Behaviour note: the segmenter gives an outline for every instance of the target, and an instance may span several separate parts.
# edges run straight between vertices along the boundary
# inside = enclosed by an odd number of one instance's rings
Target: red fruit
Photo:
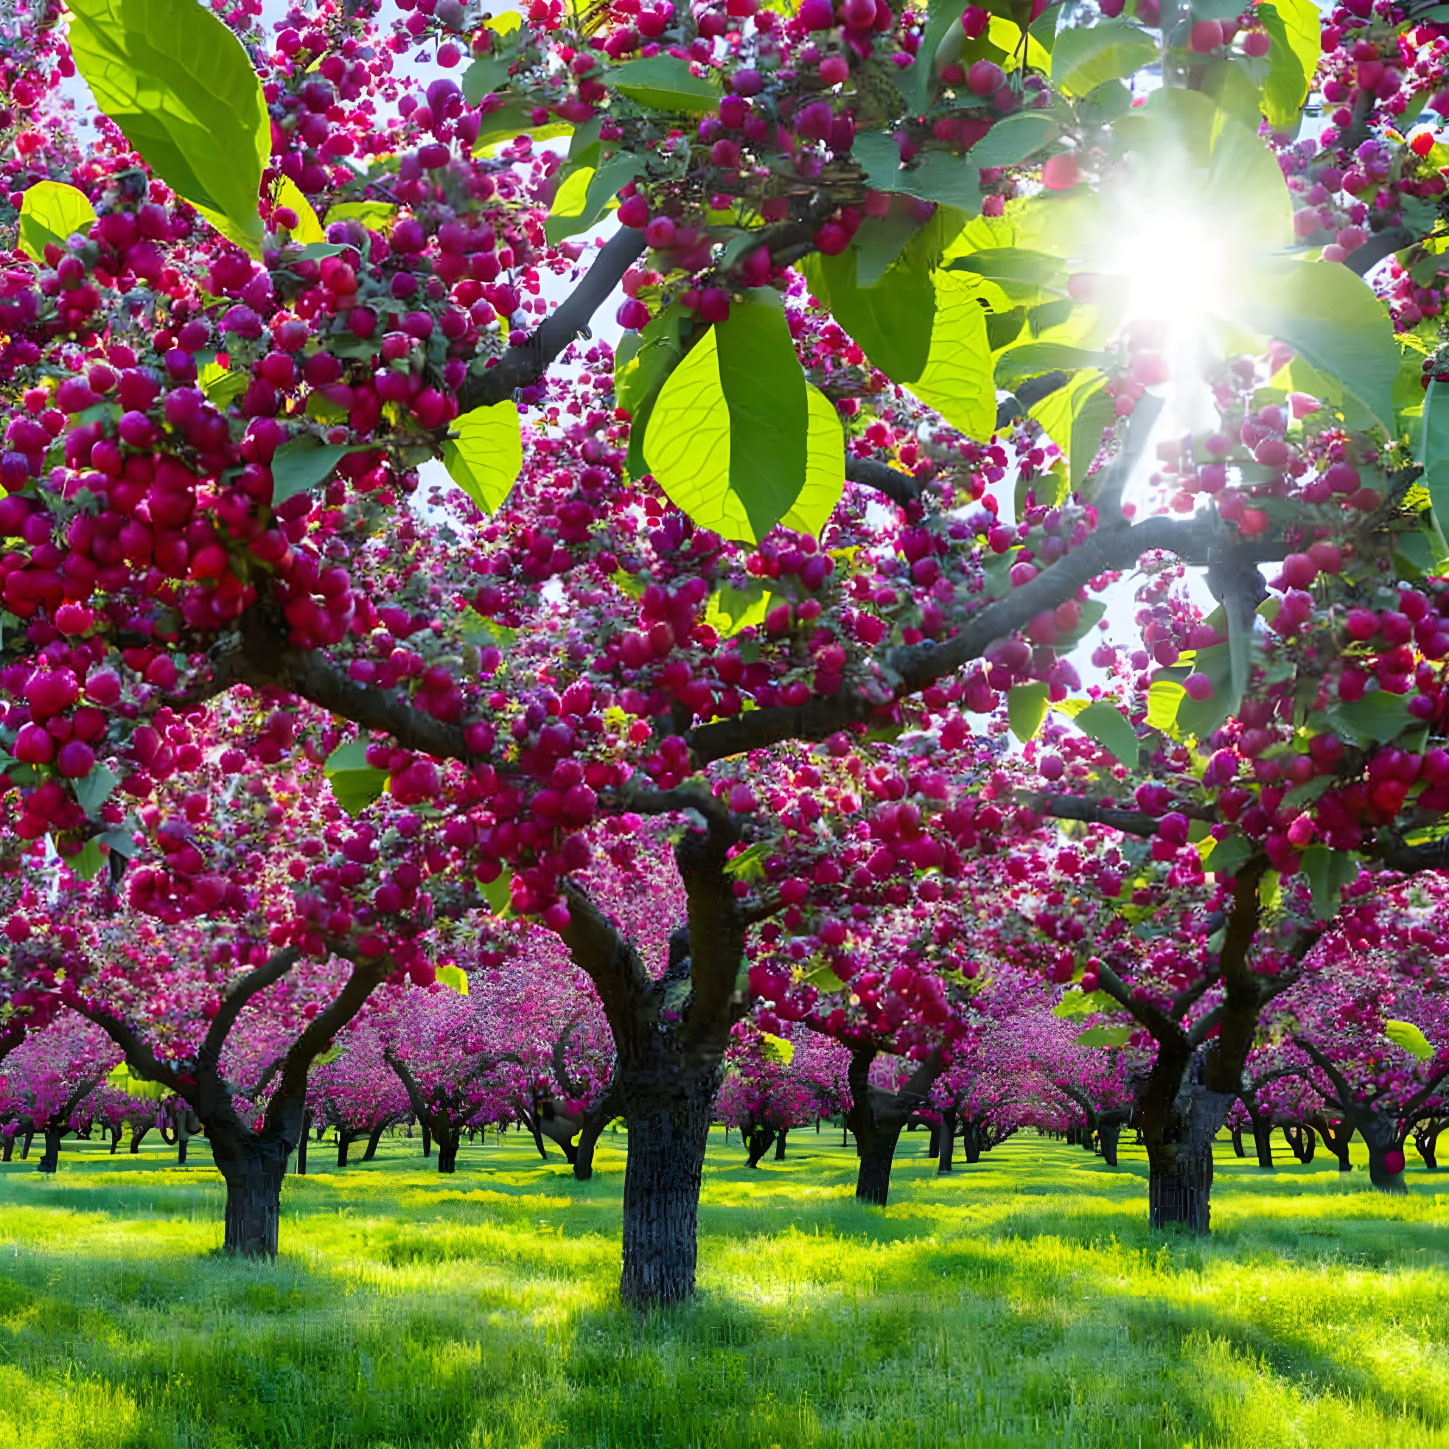
[[[1270,36],[1264,31],[1253,31],[1246,34],[1243,38],[1243,50],[1249,57],[1260,58],[1268,54],[1271,45]]]
[[[1405,1165],[1405,1157],[1403,1151],[1392,1149],[1383,1155],[1383,1165],[1386,1171],[1393,1175],[1403,1172]]]
[[[650,322],[650,314],[646,305],[635,298],[629,298],[624,301],[617,310],[616,319],[619,325],[626,330],[640,330]]]
[[[637,229],[645,228],[649,220],[649,207],[647,201],[643,195],[637,193],[624,199],[620,204],[617,215],[621,224]]]
[[[79,779],[87,777],[92,771],[95,765],[95,755],[91,745],[76,739],[70,739],[60,748],[56,763],[60,774],[66,778]]]
[[[967,72],[967,85],[974,94],[984,97],[991,95],[1005,83],[1005,73],[1001,67],[989,61],[983,60],[974,63]]]
[[[1202,672],[1193,672],[1183,682],[1183,688],[1189,698],[1196,702],[1202,702],[1212,697],[1214,690],[1211,678]]]
[[[1324,539],[1311,545],[1307,551],[1307,555],[1321,573],[1329,575],[1336,575],[1342,571],[1343,563],[1342,553],[1338,546]]]
[[[1284,588],[1305,589],[1311,586],[1318,574],[1318,567],[1310,555],[1305,553],[1295,553],[1287,556],[1283,562],[1281,577]]]
[[[1194,24],[1189,33],[1189,49],[1198,54],[1206,54],[1222,44],[1223,36],[1221,23],[1215,20],[1203,20]]]
[[[1075,155],[1071,153],[1060,153],[1049,158],[1043,166],[1041,176],[1043,185],[1050,191],[1062,191],[1070,189],[1079,183],[1079,169]]]

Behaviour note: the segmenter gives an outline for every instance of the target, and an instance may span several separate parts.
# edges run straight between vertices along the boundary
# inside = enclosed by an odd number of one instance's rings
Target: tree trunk
[[[381,1136],[390,1124],[386,1120],[375,1126],[369,1134],[367,1144],[361,1160],[366,1163],[374,1160]]]
[[[763,1125],[758,1125],[751,1129],[746,1136],[747,1158],[746,1166],[751,1169],[755,1169],[775,1140],[775,1130]]]
[[[1210,1233],[1210,1196],[1213,1177],[1212,1143],[1237,1095],[1211,1091],[1193,1079],[1194,1066],[1186,1070],[1170,1106],[1148,1114],[1147,1146],[1149,1161],[1149,1226],[1155,1230],[1177,1224],[1196,1234]]]
[[[325,1117],[322,1117],[317,1120],[315,1128],[315,1141],[321,1142],[327,1129],[327,1123]]]
[[[151,1123],[145,1123],[137,1127],[133,1127],[130,1138],[129,1151],[131,1155],[137,1155],[143,1140],[151,1129]]]
[[[1272,1122],[1267,1117],[1253,1120],[1252,1128],[1259,1169],[1273,1170],[1274,1164],[1272,1153]]]
[[[1101,1154],[1106,1165],[1115,1168],[1118,1164],[1118,1147],[1122,1122],[1114,1116],[1104,1116],[1099,1127],[1099,1137],[1101,1145]]]
[[[927,1155],[929,1160],[938,1160],[940,1151],[940,1123],[932,1123],[930,1129],[930,1135]]]
[[[1394,1123],[1384,1119],[1379,1113],[1362,1113],[1357,1126],[1368,1147],[1370,1180],[1373,1187],[1379,1191],[1404,1194],[1407,1190],[1403,1175],[1403,1154]],[[1395,1154],[1396,1162],[1392,1169],[1386,1164],[1385,1157],[1391,1153]]]
[[[786,1156],[786,1145],[788,1129],[782,1128],[778,1133],[776,1138],[775,1145],[774,1158],[778,1161],[785,1160]]]
[[[0,1160],[7,1163],[12,1160],[14,1143],[14,1137],[10,1135],[3,1136],[3,1146],[0,1146]]]
[[[573,1167],[574,1177],[580,1181],[590,1180],[593,1174],[593,1160],[595,1148],[603,1129],[613,1114],[606,1116],[601,1113],[585,1112],[579,1131],[577,1151]]]
[[[849,1131],[847,1118],[842,1116],[842,1148],[849,1146]]]
[[[902,1126],[877,1125],[869,1135],[869,1147],[862,1140],[859,1153],[859,1165],[856,1194],[858,1200],[882,1207],[887,1206],[893,1158]]]
[[[1309,1126],[1316,1129],[1326,1145],[1336,1156],[1340,1173],[1352,1171],[1350,1156],[1351,1141],[1354,1134],[1354,1124],[1345,1118],[1334,1124],[1328,1120],[1326,1113],[1320,1112],[1309,1119]]]
[[[350,1146],[358,1134],[349,1130],[339,1128],[337,1134],[336,1166],[340,1169],[348,1165],[349,1152]]]
[[[21,1161],[27,1160],[29,1155],[35,1134],[33,1128],[27,1128],[24,1133],[22,1144]]]
[[[122,1134],[122,1128],[120,1124],[112,1125],[108,1130],[110,1138],[110,1146],[109,1151],[110,1155],[116,1155],[119,1144]]]
[[[235,1256],[272,1259],[277,1256],[281,1189],[291,1146],[279,1132],[252,1133],[213,1123],[209,1133],[216,1164],[225,1180],[227,1190],[224,1225],[224,1252]]]
[[[429,1127],[425,1124],[421,1124],[423,1155],[425,1159],[430,1157],[432,1152],[432,1137]]]
[[[300,1134],[296,1151],[296,1163],[295,1170],[298,1175],[306,1175],[309,1136],[313,1125],[313,1113],[309,1111],[304,1114],[302,1129]]]
[[[1246,1156],[1241,1126],[1234,1126],[1231,1130],[1231,1139],[1235,1156],[1241,1159]]]
[[[1433,1118],[1416,1124],[1413,1130],[1414,1143],[1426,1169],[1432,1171],[1437,1170],[1437,1139],[1445,1124],[1443,1119]]]
[[[435,1137],[438,1149],[438,1170],[440,1174],[453,1174],[456,1170],[456,1161],[461,1133],[461,1129],[442,1126],[437,1129]]]
[[[956,1127],[956,1114],[954,1109],[945,1109],[942,1114],[938,1162],[938,1174],[948,1174],[952,1172]]]
[[[979,1162],[982,1149],[982,1141],[979,1121],[967,1120],[962,1127],[962,1149],[968,1165],[973,1165]]]
[[[61,1139],[64,1128],[47,1126],[44,1130],[44,1150],[36,1171],[53,1175],[57,1170]]]
[[[718,1059],[682,1061],[672,1042],[658,1045],[643,1061],[619,1064],[619,1099],[629,1134],[623,1198],[621,1299],[637,1309],[686,1301],[694,1295],[697,1254],[697,1214],[707,1136],[719,1077]]]

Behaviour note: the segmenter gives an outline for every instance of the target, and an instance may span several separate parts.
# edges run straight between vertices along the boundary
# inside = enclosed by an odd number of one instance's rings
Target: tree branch
[[[76,1002],[72,1004],[76,1011],[101,1027],[121,1049],[132,1072],[141,1079],[156,1081],[190,1103],[194,1089],[183,1085],[176,1070],[160,1061],[135,1031],[125,1022],[108,1012]]]
[[[463,413],[511,398],[515,391],[538,383],[561,352],[581,334],[586,334],[596,311],[604,304],[645,248],[644,232],[622,226],[596,255],[588,271],[568,297],[520,346],[510,348],[496,365],[466,379],[458,393],[459,409]]]
[[[210,1070],[218,1070],[220,1056],[228,1036],[240,1012],[256,994],[281,979],[301,957],[301,951],[295,947],[286,947],[276,952],[262,965],[250,971],[225,989],[220,1006],[209,1027],[198,1054],[200,1064]]]
[[[302,1098],[305,1094],[307,1072],[316,1056],[326,1049],[339,1030],[354,1018],[387,969],[390,958],[384,957],[375,963],[363,964],[353,961],[353,969],[338,995],[309,1022],[286,1053],[282,1064],[280,1081],[268,1107],[267,1120],[270,1125],[274,1113],[281,1114],[289,1100]]]

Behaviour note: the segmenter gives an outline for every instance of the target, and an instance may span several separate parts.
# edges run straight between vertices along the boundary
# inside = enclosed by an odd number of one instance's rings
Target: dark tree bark
[[[1414,1143],[1426,1169],[1432,1171],[1437,1170],[1437,1138],[1449,1123],[1449,1118],[1437,1116],[1422,1120],[1414,1125],[1413,1130]]]
[[[927,1157],[931,1160],[938,1160],[940,1152],[940,1123],[931,1123],[930,1128],[930,1135],[928,1144]]]
[[[14,1135],[5,1135],[0,1141],[0,1160],[7,1163],[11,1161],[13,1156],[14,1140]]]
[[[308,1144],[313,1125],[313,1112],[309,1109],[304,1115],[303,1125],[300,1133],[296,1150],[296,1163],[295,1170],[298,1175],[307,1175]]]
[[[1384,1114],[1370,1111],[1362,1114],[1359,1121],[1359,1129],[1368,1147],[1370,1180],[1373,1187],[1383,1192],[1402,1193],[1407,1191],[1403,1173],[1402,1140],[1395,1122],[1388,1120]],[[1390,1169],[1385,1160],[1390,1152],[1397,1154],[1398,1165]]]
[[[969,1118],[962,1122],[962,1150],[969,1166],[979,1163],[983,1147],[980,1120]]]
[[[1235,1157],[1241,1159],[1246,1156],[1241,1125],[1236,1125],[1231,1128],[1231,1139]]]
[[[130,1155],[138,1155],[142,1141],[149,1132],[153,1124],[148,1122],[133,1127],[130,1137],[129,1148]]]
[[[856,1139],[859,1162],[856,1199],[884,1208],[888,1200],[891,1167],[900,1133],[925,1103],[933,1084],[943,1068],[938,1053],[918,1065],[906,1083],[892,1093],[870,1085],[869,1070],[878,1050],[872,1046],[852,1047],[847,1075],[852,1103],[846,1118]]]
[[[21,1160],[23,1161],[28,1159],[35,1133],[33,1127],[27,1126],[24,1132],[22,1144]]]
[[[1118,1150],[1120,1133],[1126,1114],[1120,1111],[1102,1113],[1099,1126],[1099,1137],[1101,1148],[1101,1154],[1106,1165],[1115,1168],[1118,1164]]]
[[[432,1154],[432,1134],[426,1122],[421,1124],[422,1148],[422,1155],[426,1158],[430,1158]]]
[[[386,1119],[375,1125],[369,1134],[366,1147],[361,1160],[367,1162],[374,1160],[382,1135],[392,1123],[390,1119]]]
[[[1317,1137],[1313,1128],[1305,1123],[1285,1123],[1281,1129],[1291,1151],[1299,1163],[1305,1165],[1312,1161],[1316,1151]]]
[[[1272,1120],[1255,1118],[1252,1129],[1257,1157],[1257,1164],[1260,1169],[1272,1170],[1274,1166],[1272,1151]]]
[[[1335,1122],[1330,1120],[1325,1112],[1319,1112],[1308,1118],[1308,1125],[1317,1131],[1324,1144],[1336,1156],[1339,1172],[1352,1172],[1350,1151],[1354,1130],[1354,1123],[1346,1118]]]
[[[1156,1100],[1150,1085],[1143,1105],[1149,1162],[1149,1225],[1153,1230],[1175,1225],[1201,1235],[1210,1232],[1210,1197],[1213,1178],[1212,1143],[1225,1120],[1237,1093],[1214,1092],[1201,1082],[1200,1059],[1181,1071],[1174,1096],[1166,1103]],[[1161,1050],[1152,1075],[1164,1061]],[[1169,1061],[1166,1076],[1170,1077],[1173,1069]]]
[[[938,1174],[948,1174],[952,1172],[956,1130],[957,1114],[955,1108],[943,1108],[939,1143]]]
[[[778,1161],[785,1160],[788,1128],[781,1128],[776,1136],[774,1158]]]
[[[747,1154],[746,1167],[752,1169],[757,1168],[760,1161],[766,1154],[775,1141],[775,1130],[764,1123],[753,1120],[742,1128]]]
[[[58,1170],[58,1163],[63,1127],[47,1125],[43,1130],[44,1149],[36,1170],[42,1173],[53,1174]]]
[[[325,1135],[328,1125],[325,1117],[321,1117],[316,1121],[315,1128],[315,1140],[320,1143]]]
[[[123,1129],[121,1124],[117,1123],[108,1128],[108,1133],[110,1141],[109,1154],[116,1155],[122,1135]]]
[[[227,1188],[224,1224],[224,1252],[240,1257],[274,1259],[278,1250],[281,1189],[292,1144],[284,1133],[275,1131],[250,1132],[219,1121],[211,1125],[209,1133],[213,1154]]]
[[[345,1129],[339,1126],[337,1130],[336,1145],[336,1166],[340,1169],[345,1168],[348,1164],[350,1146],[359,1134],[349,1129]]]
[[[436,1138],[438,1149],[438,1170],[440,1174],[453,1174],[456,1170],[456,1161],[461,1133],[460,1129],[439,1128]]]
[[[616,1113],[611,1110],[607,1113],[595,1111],[586,1112],[580,1127],[577,1149],[573,1169],[576,1180],[587,1181],[592,1178],[595,1148],[604,1128]]]

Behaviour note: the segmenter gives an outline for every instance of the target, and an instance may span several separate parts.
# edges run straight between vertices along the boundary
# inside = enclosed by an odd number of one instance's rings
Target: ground
[[[1264,1173],[1221,1144],[1210,1242],[1148,1233],[1144,1155],[1125,1144],[1120,1168],[1029,1132],[939,1180],[920,1133],[903,1137],[886,1212],[854,1204],[854,1158],[829,1128],[791,1134],[789,1160],[747,1171],[737,1139],[712,1138],[701,1219],[698,1304],[640,1320],[615,1305],[624,1136],[603,1138],[595,1180],[577,1184],[556,1154],[544,1165],[526,1138],[462,1146],[457,1176],[441,1179],[406,1137],[384,1143],[377,1161],[336,1171],[327,1144],[313,1146],[313,1175],[285,1184],[281,1260],[274,1268],[221,1260],[220,1182],[200,1141],[184,1169],[163,1145],[112,1161],[100,1143],[67,1142],[54,1180],[17,1161],[0,1169],[0,1449],[736,1449],[914,1449],[918,1446],[1333,1446],[1449,1446],[1449,1175],[1410,1166],[1407,1197],[1369,1193],[1365,1166],[1341,1177],[1330,1158]]]

